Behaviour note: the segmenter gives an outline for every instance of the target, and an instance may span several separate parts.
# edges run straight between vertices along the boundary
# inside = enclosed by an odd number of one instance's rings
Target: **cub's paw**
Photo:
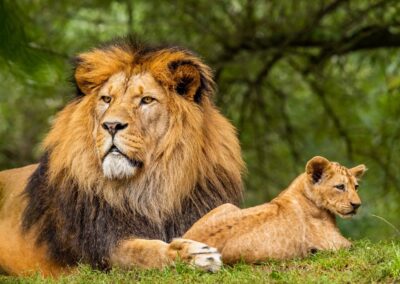
[[[168,253],[173,258],[179,257],[183,261],[189,263],[194,266],[208,272],[217,272],[222,266],[221,256],[217,249],[209,246],[203,243],[198,242],[187,239],[175,239],[169,244]]]

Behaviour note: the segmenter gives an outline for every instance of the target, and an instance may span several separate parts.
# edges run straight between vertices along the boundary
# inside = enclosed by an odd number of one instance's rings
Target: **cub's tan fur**
[[[306,166],[306,172],[297,177],[287,189],[270,202],[262,205],[242,210],[232,204],[225,204],[211,211],[201,219],[186,233],[183,237],[206,243],[211,246],[216,247],[221,252],[224,263],[233,263],[242,259],[247,262],[258,262],[268,258],[277,259],[285,259],[297,257],[303,257],[312,252],[319,250],[335,250],[348,247],[352,244],[340,234],[335,221],[335,214],[345,218],[354,215],[361,202],[356,190],[358,186],[357,179],[361,177],[367,168],[363,165],[348,169],[335,162],[331,162],[324,158],[318,156],[311,159]]]
[[[214,84],[210,68],[189,51],[176,47],[147,48],[130,40],[121,40],[78,55],[75,76],[78,92],[77,97],[58,114],[44,143],[44,155],[39,164],[17,169],[0,172],[0,268],[10,274],[22,274],[39,271],[45,275],[56,275],[67,272],[79,262],[87,263],[98,269],[107,269],[113,266],[128,268],[134,266],[149,268],[170,265],[177,257],[209,270],[217,270],[220,265],[219,255],[214,248],[190,240],[178,239],[195,221],[215,207],[228,202],[240,203],[242,188],[241,174],[244,166],[235,129],[219,112],[212,102]]]

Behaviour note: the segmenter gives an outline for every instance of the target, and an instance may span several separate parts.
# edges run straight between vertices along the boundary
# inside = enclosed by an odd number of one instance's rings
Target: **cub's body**
[[[298,257],[303,257],[318,250],[335,250],[351,246],[350,242],[342,236],[336,225],[335,214],[345,217],[353,215],[361,202],[356,192],[357,182],[356,177],[361,176],[366,168],[362,165],[349,170],[336,163],[332,163],[321,157],[316,157],[307,164],[307,172],[295,179],[289,187],[269,203],[246,209],[242,209],[230,204],[224,204],[210,212],[201,219],[185,234],[184,238],[200,241],[217,248],[221,252],[224,263],[232,263],[242,260],[249,262],[258,262],[269,258],[274,259],[288,259]],[[338,185],[345,185],[345,192],[334,187]]]

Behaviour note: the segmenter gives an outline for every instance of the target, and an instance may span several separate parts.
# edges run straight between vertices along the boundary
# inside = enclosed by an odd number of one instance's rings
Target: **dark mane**
[[[23,228],[25,232],[34,227],[38,232],[37,244],[47,244],[50,256],[55,262],[65,265],[73,265],[79,262],[87,263],[98,269],[110,269],[109,256],[110,250],[121,240],[133,237],[148,239],[157,239],[169,242],[174,238],[182,236],[192,224],[210,210],[226,202],[238,204],[238,199],[229,199],[218,194],[213,188],[213,184],[208,182],[206,190],[198,185],[191,196],[183,201],[183,208],[170,216],[159,226],[155,225],[144,216],[128,210],[124,211],[112,206],[99,196],[95,195],[89,195],[84,191],[80,191],[76,182],[70,181],[69,187],[61,186],[49,186],[47,179],[49,153],[46,153],[42,158],[38,167],[31,177],[25,189],[24,194],[27,199],[27,206],[23,214]],[[235,185],[230,182],[227,174],[221,169],[217,169],[220,177],[220,181],[229,191],[236,192],[239,185]],[[206,191],[215,193],[211,198]]]

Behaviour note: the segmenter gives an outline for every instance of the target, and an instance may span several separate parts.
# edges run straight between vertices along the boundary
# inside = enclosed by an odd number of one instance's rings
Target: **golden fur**
[[[210,100],[213,85],[210,69],[195,57],[184,51],[177,51],[173,49],[162,50],[143,58],[139,57],[134,67],[127,62],[135,62],[135,54],[113,46],[110,50],[94,50],[79,56],[81,62],[76,69],[75,77],[80,88],[85,92],[94,95],[84,97],[78,102],[73,102],[60,112],[52,130],[44,141],[45,148],[52,151],[50,159],[50,182],[54,181],[76,179],[82,190],[93,191],[94,185],[112,205],[120,206],[126,198],[124,191],[111,190],[127,182],[119,181],[98,180],[102,176],[96,142],[100,142],[104,133],[98,120],[104,119],[101,112],[95,112],[99,104],[99,95],[104,91],[113,95],[113,87],[117,88],[116,95],[119,94],[118,86],[119,80],[114,87],[113,76],[120,75],[125,80],[135,76],[148,77],[149,85],[144,85],[143,94],[148,86],[164,97],[167,113],[173,113],[173,117],[164,117],[170,124],[162,140],[155,137],[146,146],[143,137],[146,133],[133,134],[126,138],[127,148],[133,148],[133,154],[143,159],[148,159],[151,164],[145,164],[146,171],[135,182],[137,189],[131,193],[130,199],[134,208],[152,218],[156,223],[162,219],[162,214],[170,214],[189,193],[197,182],[205,184],[207,179],[215,180],[215,184],[219,183],[214,167],[218,165],[228,171],[236,184],[240,184],[243,165],[241,158],[240,149],[233,126],[219,113]],[[181,60],[191,61],[198,66],[205,78],[211,85],[203,99],[201,107],[193,107],[174,93],[176,83],[186,70],[194,74],[196,86],[190,86],[189,100],[193,100],[194,92],[198,87],[200,73],[195,71],[193,66],[182,66],[173,77],[168,69],[168,63]],[[123,117],[126,108],[135,108],[131,103],[118,100],[111,116],[118,118]],[[141,96],[138,85],[128,87]],[[147,125],[139,125],[131,132],[148,127]],[[95,142],[92,136],[97,127],[98,134]],[[68,153],[67,157],[61,153]],[[108,79],[107,84],[103,84]]]
[[[178,256],[208,270],[216,270],[220,265],[218,254],[214,249],[189,240],[178,239],[170,244],[165,242],[183,234],[190,225],[210,210],[226,202],[238,203],[241,197],[242,185],[241,174],[244,167],[234,127],[221,115],[212,102],[214,86],[210,69],[197,57],[188,51],[178,48],[162,48],[148,49],[129,41],[122,41],[78,55],[75,77],[79,92],[78,96],[59,113],[44,143],[45,154],[39,165],[0,172],[0,268],[11,274],[20,274],[38,270],[47,275],[57,275],[78,261],[86,262],[98,268],[142,266],[147,267],[160,267],[170,264]]]
[[[285,259],[297,257],[303,257],[312,252],[319,250],[335,250],[348,247],[352,244],[341,235],[336,225],[334,214],[344,217],[349,217],[356,213],[357,209],[361,202],[356,190],[358,178],[362,176],[366,168],[362,165],[348,169],[334,162],[330,162],[325,158],[316,156],[307,163],[306,172],[297,177],[288,188],[270,202],[262,205],[242,210],[231,204],[225,204],[211,211],[192,226],[192,227],[183,237],[206,243],[217,248],[221,252],[224,263],[232,263],[242,260],[249,262],[259,262],[269,258],[276,259]]]

